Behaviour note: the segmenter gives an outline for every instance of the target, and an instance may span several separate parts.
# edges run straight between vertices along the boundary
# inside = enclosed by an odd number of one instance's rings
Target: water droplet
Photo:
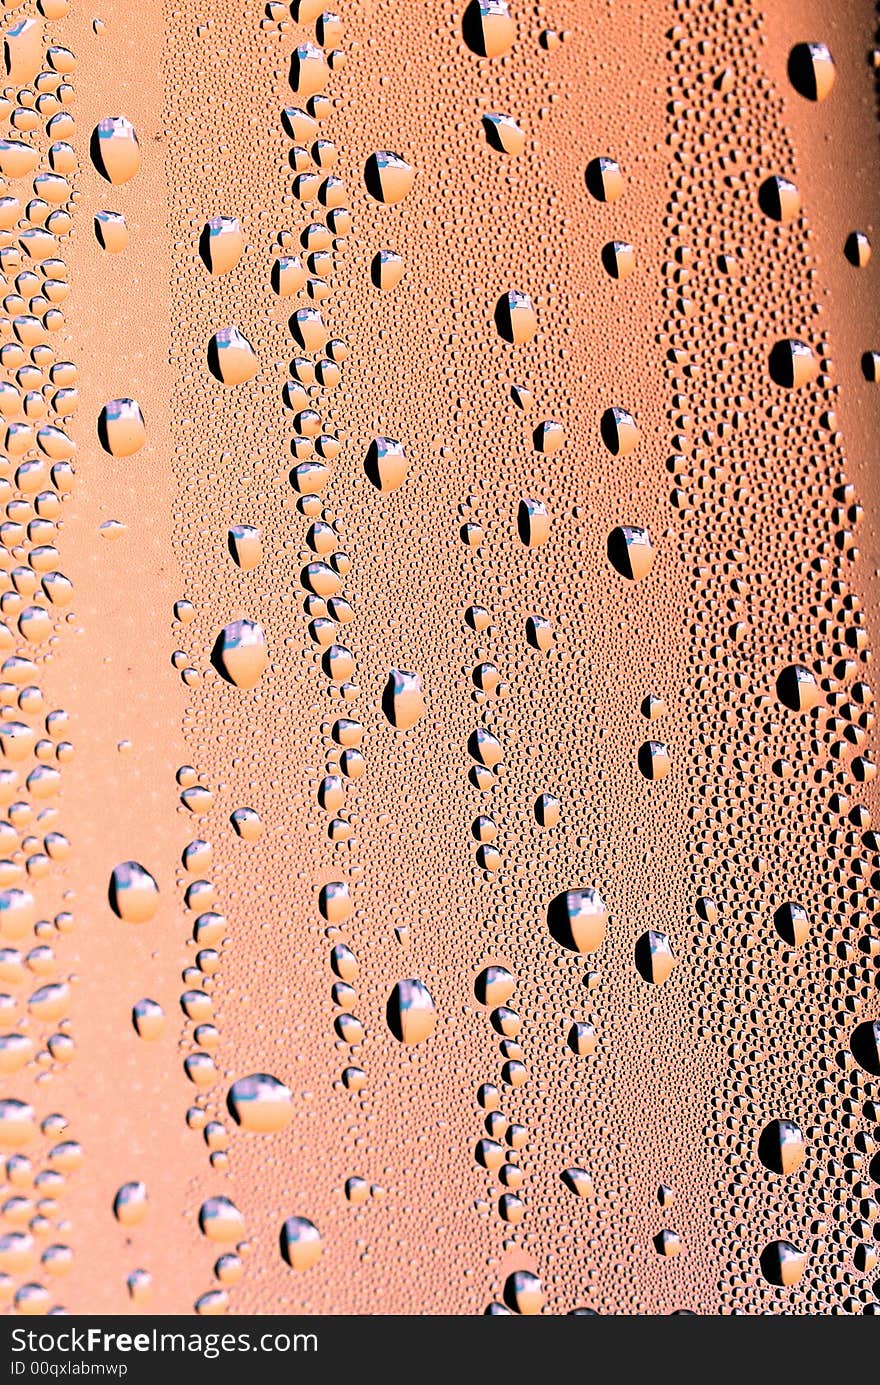
[[[521,541],[529,548],[539,547],[549,538],[551,519],[547,509],[543,502],[528,498],[521,498],[517,511],[517,530]]]
[[[594,1186],[592,1178],[588,1171],[578,1167],[571,1167],[563,1170],[560,1176],[563,1182],[570,1192],[581,1198],[589,1197],[594,1192]]]
[[[238,836],[250,843],[257,841],[261,835],[263,830],[261,821],[256,811],[249,807],[242,807],[233,811],[231,815],[231,822]]]
[[[557,826],[560,818],[561,806],[559,800],[552,794],[544,793],[537,798],[534,805],[534,811],[536,820],[541,827],[550,828]]]
[[[669,774],[671,767],[671,760],[667,746],[663,743],[655,741],[647,741],[641,745],[638,752],[637,761],[639,769],[644,778],[650,781],[657,781],[664,778]]]
[[[223,384],[231,387],[250,381],[259,371],[259,362],[251,344],[238,327],[233,325],[218,331],[211,337],[208,348],[208,366],[213,376]]]
[[[507,52],[513,44],[516,36],[516,25],[510,13],[507,0],[470,0],[462,16],[462,36],[467,47],[476,55],[487,58],[495,58]]]
[[[494,316],[495,325],[499,335],[507,342],[513,345],[520,345],[530,340],[537,332],[537,316],[529,295],[519,289],[511,289],[501,295],[496,304]]]
[[[675,965],[676,959],[667,934],[654,930],[648,930],[639,937],[635,946],[635,963],[638,971],[644,981],[660,986],[667,980]]]
[[[631,581],[641,580],[649,573],[654,563],[655,553],[649,532],[646,528],[637,526],[618,526],[609,535],[607,547],[608,558],[615,570],[622,576]]]
[[[212,275],[219,275],[229,272],[237,265],[244,249],[244,237],[238,217],[218,215],[209,219],[202,230],[199,245],[199,252],[204,264]]]
[[[626,241],[614,240],[604,244],[601,253],[602,263],[607,273],[613,278],[620,280],[628,278],[635,268],[636,257],[634,247]]]
[[[601,420],[601,435],[606,447],[615,456],[626,456],[635,450],[639,440],[639,432],[632,415],[625,409],[618,407],[612,407],[604,411]]]
[[[377,437],[371,442],[366,455],[364,466],[367,477],[373,486],[383,494],[389,493],[400,487],[407,478],[408,463],[403,446],[395,439],[384,437]]]
[[[869,238],[863,231],[851,231],[845,242],[845,255],[849,262],[857,268],[865,268],[871,259],[871,244]]]
[[[135,1029],[139,1036],[147,1040],[153,1040],[160,1036],[164,1027],[164,1013],[161,1006],[154,1000],[147,998],[142,998],[134,1004],[132,1011],[132,1021]]]
[[[227,682],[243,690],[249,690],[256,686],[268,664],[268,655],[262,626],[246,618],[231,623],[222,629],[215,642],[211,657],[212,664]]]
[[[122,1226],[131,1227],[139,1224],[145,1218],[148,1208],[148,1199],[146,1185],[142,1182],[134,1181],[122,1185],[118,1190],[114,1198],[113,1207],[114,1214]]]
[[[98,421],[98,436],[104,450],[114,457],[128,457],[139,451],[146,443],[146,429],[142,412],[137,401],[126,398],[110,400],[102,409]]]
[[[786,1119],[774,1119],[765,1126],[761,1133],[758,1144],[758,1155],[765,1167],[774,1172],[783,1175],[789,1175],[799,1168],[805,1156],[805,1141],[800,1127],[793,1121]]]
[[[612,203],[618,200],[624,189],[624,180],[619,164],[612,158],[605,156],[597,156],[588,163],[585,176],[588,190],[595,199],[604,203]]]
[[[789,1241],[777,1240],[769,1242],[760,1255],[760,1265],[762,1274],[769,1283],[779,1287],[791,1287],[800,1281],[806,1268],[807,1256]]]
[[[95,128],[91,136],[90,153],[95,169],[110,183],[116,185],[126,183],[137,174],[141,164],[141,153],[134,127],[126,117],[119,116],[102,119]]]
[[[323,52],[310,41],[299,43],[291,57],[289,80],[292,90],[302,97],[310,97],[322,92],[329,78],[330,70]]]
[[[548,925],[552,936],[562,947],[582,953],[594,952],[601,947],[605,939],[608,919],[605,903],[598,891],[590,886],[563,891],[551,901],[547,911]]]
[[[199,1225],[202,1232],[208,1239],[221,1243],[240,1240],[244,1233],[245,1224],[243,1215],[230,1199],[222,1195],[211,1197],[204,1201],[199,1211]]]
[[[535,1315],[541,1313],[546,1301],[545,1295],[539,1277],[533,1272],[526,1270],[518,1270],[508,1276],[504,1285],[504,1301],[510,1310],[521,1315]]]
[[[821,693],[813,673],[805,665],[793,664],[785,667],[777,678],[776,691],[780,702],[791,710],[797,712],[808,712],[821,703]]]
[[[364,180],[367,191],[375,200],[388,205],[396,204],[403,200],[409,192],[415,179],[416,169],[400,155],[394,152],[386,150],[375,152],[368,157],[364,169]]]
[[[382,696],[382,709],[389,723],[397,730],[408,730],[415,726],[426,711],[420,674],[396,669],[391,669]]]
[[[229,1089],[227,1100],[228,1109],[235,1120],[247,1132],[271,1133],[285,1128],[293,1118],[292,1095],[289,1088],[272,1076],[264,1073],[257,1073],[236,1080]]]
[[[384,291],[390,291],[398,285],[403,277],[405,267],[403,258],[395,252],[390,250],[381,250],[376,253],[371,262],[371,280],[375,287]]]
[[[797,43],[791,50],[788,61],[788,76],[793,87],[802,96],[810,101],[821,102],[829,95],[834,84],[836,76],[835,64],[830,52],[824,43],[819,42]]]
[[[513,156],[521,154],[526,146],[525,134],[513,118],[507,115],[492,113],[488,113],[482,116],[482,125],[486,140],[492,149]]]
[[[315,1265],[320,1258],[323,1249],[321,1236],[316,1226],[309,1220],[300,1216],[294,1216],[287,1219],[282,1226],[280,1237],[280,1245],[283,1258],[294,1270],[305,1271]]]
[[[875,1077],[880,1077],[880,1020],[861,1022],[853,1031],[850,1042],[850,1049],[855,1060],[864,1071]]]
[[[106,210],[100,210],[95,214],[94,223],[95,235],[102,248],[107,252],[113,254],[119,253],[128,247],[129,240],[129,233],[125,218],[122,213]]]
[[[386,1016],[389,1029],[398,1041],[408,1046],[413,1046],[423,1042],[433,1033],[436,1023],[436,1014],[433,1000],[425,984],[415,977],[397,982],[387,1002]]]
[[[761,184],[758,197],[760,207],[764,214],[774,220],[787,224],[799,215],[801,207],[800,193],[794,183],[779,175],[772,175]]]
[[[504,1004],[512,995],[516,984],[514,976],[505,966],[493,964],[482,969],[475,982],[475,994],[480,1004],[488,1008],[493,1008]]]
[[[127,861],[116,866],[112,871],[108,892],[111,908],[121,920],[132,923],[146,923],[154,917],[159,907],[159,888],[154,878],[146,868],[134,861]]]
[[[800,947],[805,943],[809,935],[810,927],[810,920],[806,910],[803,906],[796,902],[788,901],[779,906],[774,913],[774,924],[778,933],[789,946]]]
[[[682,1247],[681,1236],[676,1232],[669,1229],[663,1229],[653,1237],[653,1243],[656,1253],[665,1257],[674,1257],[680,1254]]]
[[[792,338],[786,338],[777,342],[771,350],[769,358],[769,368],[772,379],[779,385],[787,389],[798,388],[813,381],[818,373],[819,364],[810,346],[802,341]]]
[[[594,1027],[590,1022],[579,1021],[572,1023],[566,1039],[567,1044],[571,1051],[580,1056],[588,1056],[595,1052],[598,1046],[598,1036]]]
[[[262,546],[259,528],[246,524],[237,524],[230,526],[227,536],[227,544],[230,554],[238,567],[244,571],[249,571],[258,566],[262,558]]]
[[[36,1135],[34,1111],[30,1105],[18,1099],[0,1099],[0,1147],[12,1149],[30,1142]]]

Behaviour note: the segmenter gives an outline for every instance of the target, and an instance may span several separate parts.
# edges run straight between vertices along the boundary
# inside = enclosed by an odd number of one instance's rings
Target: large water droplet
[[[268,663],[268,654],[263,630],[259,624],[247,619],[240,619],[225,626],[217,637],[212,651],[211,662],[226,681],[243,690],[252,689],[258,682]]]
[[[322,1251],[322,1239],[317,1227],[309,1219],[299,1216],[292,1216],[284,1222],[280,1235],[280,1245],[283,1258],[294,1270],[305,1271],[315,1265],[320,1258]]]
[[[228,1109],[238,1124],[246,1131],[269,1133],[284,1129],[293,1118],[292,1095],[290,1089],[273,1076],[263,1073],[257,1073],[236,1080],[229,1089],[227,1100]]]
[[[141,166],[141,153],[134,127],[125,116],[102,118],[91,135],[90,154],[95,167],[102,177],[114,185],[123,184],[135,176]]]
[[[433,1033],[436,1023],[436,1014],[433,1000],[425,984],[416,977],[398,981],[387,1001],[386,1016],[389,1028],[396,1039],[407,1046],[414,1046],[424,1041]]]
[[[159,907],[159,890],[155,879],[147,869],[136,861],[127,861],[116,866],[112,871],[108,892],[110,905],[119,918],[126,922],[145,923],[154,917]]]
[[[602,946],[606,935],[608,916],[604,901],[598,891],[592,887],[582,887],[562,892],[550,902],[547,913],[548,925],[552,936],[562,947],[582,953],[593,952]]]
[[[222,383],[231,387],[247,382],[255,376],[259,369],[259,362],[251,344],[238,327],[233,325],[218,331],[211,337],[208,348],[208,363],[211,373]]]
[[[389,723],[398,730],[410,730],[425,713],[425,705],[420,674],[396,669],[391,669],[382,696],[382,709]]]

